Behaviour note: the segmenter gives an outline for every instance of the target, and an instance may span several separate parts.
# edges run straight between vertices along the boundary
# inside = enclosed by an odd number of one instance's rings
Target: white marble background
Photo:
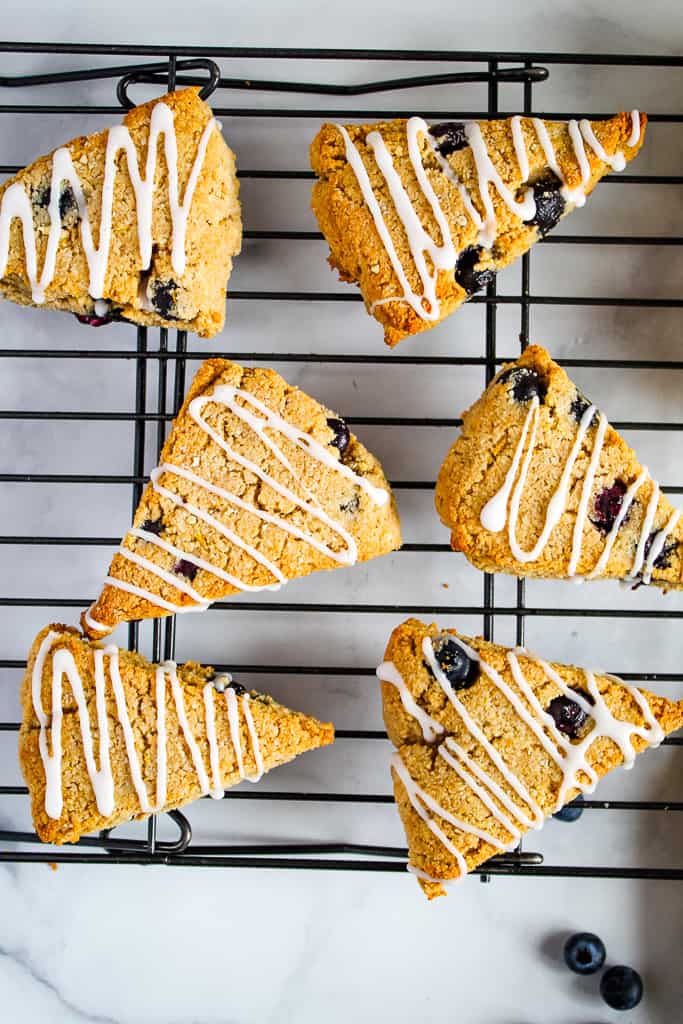
[[[487,887],[472,878],[446,899],[427,906],[411,878],[379,874],[63,866],[0,865],[0,1017],[14,1024],[94,1022],[125,1024],[238,1024],[451,1020],[463,1024],[606,1024],[621,1017],[601,1006],[594,982],[578,980],[558,964],[562,935],[581,928],[602,934],[612,962],[629,962],[643,971],[647,1000],[626,1019],[635,1024],[671,1024],[681,1018],[681,884],[496,878]],[[333,9],[309,2],[159,4],[63,5],[5,0],[4,38],[111,42],[399,47],[681,53],[683,25],[678,2],[534,2],[405,4],[354,0]],[[395,621],[391,616],[269,615],[241,611],[208,613],[179,622],[178,657],[241,663],[373,666]],[[275,367],[345,415],[455,416],[481,389],[482,371],[406,366],[309,366],[304,361]],[[200,840],[404,842],[393,807],[228,801],[195,805],[189,816]],[[481,577],[456,556],[401,553],[363,567],[290,584],[281,601],[374,603],[473,604],[481,600]],[[380,332],[356,304],[233,303],[226,331],[210,345],[212,351],[381,352]],[[545,246],[531,257],[536,293],[680,296],[681,257],[677,248]],[[532,309],[532,336],[560,356],[680,358],[680,311],[539,307]],[[679,671],[683,646],[678,622],[538,618],[529,621],[529,644],[553,657],[597,663],[616,671]],[[0,472],[130,473],[132,464],[131,425],[9,420],[0,432]],[[679,865],[683,826],[665,814],[586,814],[578,825],[551,824],[526,847],[541,849],[548,863]],[[127,410],[133,401],[134,363],[56,359],[50,365],[27,357],[2,363],[0,409]],[[0,485],[1,533],[116,536],[129,517],[130,492],[125,486]],[[537,108],[560,111],[644,108],[657,113],[682,109],[681,73],[606,69],[577,72],[560,68],[537,91]],[[109,553],[105,548],[4,547],[0,596],[92,597]],[[609,185],[560,230],[578,233],[683,235],[681,188]],[[340,741],[330,750],[308,755],[264,780],[263,789],[387,793],[387,744]],[[615,420],[681,422],[681,373],[581,370],[574,377]],[[380,728],[380,708],[371,678],[263,675],[252,682],[345,728]],[[322,243],[247,242],[233,279],[234,288],[345,290],[326,269]],[[306,147],[318,120],[223,119],[242,167],[306,168]],[[132,331],[117,326],[90,333],[61,316],[2,307],[2,348],[132,348]],[[433,479],[453,431],[358,427],[394,480]],[[252,228],[312,228],[307,183],[249,182],[243,188],[245,226]],[[40,121],[1,115],[0,163],[22,163],[70,136],[101,125],[102,119],[53,116]],[[606,798],[682,799],[680,748],[650,753],[630,776],[619,772],[602,786]],[[607,584],[583,588],[533,584],[527,596],[531,605],[683,609],[681,595],[626,594]],[[482,353],[484,307],[470,305],[445,324],[400,348],[400,354]],[[632,431],[626,435],[663,483],[681,483],[681,433]],[[366,108],[449,109],[483,106],[482,86],[367,99]],[[654,124],[634,172],[680,174],[683,131]],[[20,659],[53,610],[4,608],[0,657]],[[444,541],[428,492],[398,490],[407,541]],[[258,65],[258,75],[359,80],[375,72],[363,65]],[[0,686],[0,720],[17,720],[19,671],[4,669]],[[14,733],[0,733],[0,782],[19,785]],[[499,352],[515,354],[519,320],[515,308],[500,307]],[[0,826],[29,827],[24,799],[0,796]],[[0,73],[58,66],[54,58],[3,59]],[[84,102],[112,102],[106,86],[74,88]],[[501,293],[519,291],[519,267],[500,275]],[[514,584],[499,580],[495,591],[501,604],[514,601]],[[520,105],[519,88],[501,91],[502,106]],[[512,621],[501,619],[496,638],[512,639]],[[285,100],[238,96],[239,106]],[[236,61],[231,72],[255,75],[253,64]],[[201,360],[207,344],[192,340],[191,354]],[[459,619],[463,629],[481,630],[480,619]],[[66,58],[59,67],[79,66],[79,58]],[[404,68],[381,66],[387,78]]]

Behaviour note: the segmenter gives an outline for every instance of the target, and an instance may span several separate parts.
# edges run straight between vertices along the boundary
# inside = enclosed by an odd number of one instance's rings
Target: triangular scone
[[[673,702],[626,684],[614,677],[570,666],[549,663],[523,649],[509,649],[410,619],[393,631],[380,669],[384,717],[389,737],[396,749],[391,765],[395,797],[407,835],[410,866],[429,898],[444,894],[443,881],[461,877],[496,854],[513,849],[527,830],[540,827],[545,819],[581,792],[591,792],[599,779],[620,763],[629,768],[636,754],[683,726],[683,701]]]
[[[612,578],[654,584],[665,589],[683,589],[683,518],[670,504],[628,445],[542,348],[532,345],[515,364],[505,366],[474,405],[464,414],[462,431],[441,468],[436,487],[436,508],[443,522],[451,529],[451,547],[464,553],[475,566],[486,571],[553,578]]]
[[[330,249],[330,261],[343,280],[359,284],[368,311],[384,326],[385,341],[392,346],[409,336],[434,326],[492,280],[495,273],[521,255],[573,208],[582,204],[600,179],[611,170],[622,170],[641,148],[647,118],[636,111],[595,122],[553,122],[525,117],[479,122],[449,122],[431,126],[418,117],[370,125],[324,125],[311,145],[311,162],[318,179],[313,191],[312,206]]]
[[[81,620],[86,633],[95,637],[114,628],[119,622],[155,617],[207,607],[210,603],[238,592],[276,588],[285,581],[317,571],[364,561],[397,549],[401,542],[396,505],[380,465],[348,429],[344,421],[268,368],[246,369],[225,360],[211,358],[199,369],[135,514],[133,526],[113,560],[101,595]]]
[[[233,259],[241,247],[241,223],[234,155],[223,140],[220,126],[193,87],[141,105],[127,113],[121,126],[72,141],[38,160],[0,186],[0,294],[20,304],[72,311],[96,327],[114,318],[145,325],[174,326],[209,338],[221,330],[225,317],[225,293]]]
[[[22,688],[23,719],[19,736],[19,762],[31,796],[34,826],[42,841],[58,844],[77,841],[81,835],[184,805],[206,794],[219,799],[225,790],[246,778],[257,782],[263,773],[302,753],[334,742],[333,726],[284,707],[270,697],[244,690],[230,676],[193,663],[152,665],[140,655],[109,646],[103,647],[86,641],[74,630],[58,624],[43,629],[32,645]]]

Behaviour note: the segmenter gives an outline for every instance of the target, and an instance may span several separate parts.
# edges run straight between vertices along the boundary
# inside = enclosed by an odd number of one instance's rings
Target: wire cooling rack
[[[0,43],[3,72],[18,54],[41,69],[38,74],[0,74],[0,113],[31,119],[58,115],[116,115],[133,104],[129,92],[142,85],[153,92],[198,83],[220,117],[233,118],[363,119],[390,118],[418,112],[433,120],[492,117],[499,114],[501,86],[518,83],[523,102],[502,116],[521,111],[545,117],[598,116],[589,112],[555,113],[535,104],[534,87],[565,68],[577,65],[593,76],[607,68],[656,70],[680,75],[683,58],[564,54],[168,47]],[[13,359],[135,361],[135,403],[129,412],[0,410],[0,419],[33,421],[124,421],[133,424],[134,440],[130,475],[1,472],[0,484],[41,483],[51,486],[116,484],[130,486],[135,509],[145,480],[145,460],[151,442],[157,452],[186,390],[188,346],[185,332],[136,328],[136,350],[98,347],[99,337],[78,333],[79,348],[0,348],[0,361],[7,368]],[[177,839],[158,839],[156,817],[149,820],[145,839],[127,839],[106,832],[59,851],[39,845],[34,833],[10,828],[0,829],[0,861],[119,863],[389,871],[405,870],[405,848],[365,843],[197,844],[185,814],[172,812]],[[533,306],[681,308],[683,299],[626,295],[581,297],[533,292],[530,254],[522,258],[520,294],[497,294],[495,282],[470,302],[486,306],[478,354],[421,355],[417,344],[407,355],[383,353],[379,339],[374,354],[202,351],[201,358],[216,355],[254,362],[478,367],[489,382],[501,361],[518,353],[497,351],[497,322],[501,308],[515,308],[521,347],[529,342],[530,312]],[[345,604],[249,602],[250,611],[345,615],[352,625],[356,613],[428,616],[451,615],[474,616],[489,639],[497,621],[512,618],[516,643],[523,644],[529,617],[584,617],[600,619],[664,619],[676,626],[683,612],[672,606],[609,608],[527,605],[525,581],[517,581],[512,603],[497,602],[495,577],[484,574],[481,602],[465,605]],[[492,859],[479,873],[485,881],[492,874],[683,879],[683,867],[545,864],[541,854],[520,850]],[[484,110],[400,110],[402,90],[484,83],[488,100]],[[372,793],[265,791],[240,788],[229,796],[238,800],[379,805],[393,802],[390,795]],[[683,237],[616,234],[562,235],[546,237],[541,245],[614,246],[681,247]],[[372,677],[374,667],[242,664],[228,666],[238,674],[279,673],[304,677]],[[230,301],[359,302],[357,290],[230,291]],[[83,105],[75,101],[51,105],[32,101],[51,99],[54,91],[98,80],[110,81],[117,105]],[[681,371],[683,360],[574,358],[561,361],[566,367],[645,371]],[[683,801],[587,800],[588,813],[683,811]],[[4,546],[115,546],[119,537],[1,536]],[[364,72],[360,86],[295,80],[320,63],[329,61],[331,78],[345,60],[360,64]],[[377,92],[393,102],[379,110],[294,105],[294,97],[358,98]],[[403,429],[458,426],[457,419],[349,416],[349,423]],[[0,606],[45,608],[44,622],[54,616],[53,608],[80,609],[88,604],[93,594],[78,598],[2,597]],[[154,660],[175,657],[176,619],[169,618],[153,621],[150,652]],[[292,106],[223,107],[218,97],[224,91],[286,96]],[[302,245],[322,238],[317,232],[305,230],[248,230],[246,240],[281,240]],[[292,69],[286,80],[264,80],[225,72],[246,62],[257,69],[277,61]],[[683,185],[683,175],[624,174],[603,180],[660,188]],[[239,169],[241,179],[297,180],[314,178],[308,170]],[[372,744],[387,739],[381,730],[338,729],[337,740]],[[621,674],[624,678],[677,684],[683,682],[683,673],[653,671]],[[644,420],[614,424],[643,431],[681,431],[683,424]],[[0,816],[8,802],[28,799],[25,786],[0,784]],[[447,543],[406,543],[403,552],[447,553]],[[396,491],[431,491],[434,480],[394,481]],[[682,113],[650,114],[651,124],[683,125]],[[377,72],[389,64],[407,67],[411,73],[386,79]],[[22,670],[24,661],[0,657],[2,670]],[[129,624],[129,647],[138,648],[139,624]],[[0,732],[17,734],[19,723],[3,720]],[[670,494],[683,494],[683,483],[663,488]],[[19,167],[3,163],[0,174],[13,174]],[[156,396],[150,393],[151,367],[155,369]],[[666,745],[682,747],[683,738],[668,738]],[[239,610],[239,601],[213,607]]]

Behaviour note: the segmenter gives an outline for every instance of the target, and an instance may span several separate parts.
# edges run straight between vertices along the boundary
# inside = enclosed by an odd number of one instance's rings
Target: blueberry
[[[456,638],[447,634],[435,638],[432,645],[435,657],[447,680],[455,691],[469,688],[476,682],[479,675],[479,666],[477,661],[470,659]]]
[[[107,325],[114,321],[114,317],[111,313],[101,317],[94,315],[84,314],[86,315],[75,314],[77,321],[82,324],[93,327],[99,327]]]
[[[353,494],[348,500],[339,505],[340,510],[348,515],[355,515],[358,511],[360,504],[360,500],[358,494]]]
[[[498,377],[497,384],[512,382],[512,394],[515,400],[520,403],[528,402],[536,396],[542,405],[546,397],[548,387],[547,383],[536,370],[525,366],[511,366]]]
[[[592,403],[582,393],[577,390],[573,399],[570,405],[570,412],[578,424]]]
[[[465,133],[465,125],[460,122],[444,122],[431,126],[430,133],[434,139],[439,140],[436,147],[439,152],[445,157],[469,145]]]
[[[173,565],[173,571],[191,581],[194,579],[198,571],[198,566],[189,560],[185,559],[180,559]]]
[[[248,691],[246,691],[245,687],[233,680],[227,686],[234,691],[237,697],[244,695]]]
[[[333,432],[334,436],[329,443],[334,446],[339,450],[340,455],[344,454],[350,442],[350,433],[346,422],[341,418],[327,418],[327,424]]]
[[[671,559],[678,546],[678,541],[674,540],[665,544],[653,563],[653,567],[662,570],[669,568],[671,564]],[[646,560],[658,531],[653,531],[647,538],[644,549],[644,556]]]
[[[148,285],[148,293],[151,304],[156,312],[165,319],[177,319],[175,301],[178,286],[174,280],[170,279],[166,281],[155,279]]]
[[[567,696],[563,694],[556,697],[551,701],[546,710],[553,719],[558,730],[573,739],[577,737],[579,732],[587,720],[588,716],[578,703]],[[581,691],[576,690],[586,702],[593,704],[594,700],[590,695]]]
[[[600,984],[600,993],[603,999],[612,1009],[624,1011],[634,1009],[640,1002],[643,995],[643,983],[641,977],[633,968],[622,965],[610,967],[603,975]]]
[[[541,235],[545,234],[557,225],[565,209],[565,201],[561,193],[562,183],[552,171],[547,171],[533,186],[533,195],[536,206],[534,217],[524,223],[537,226]]]
[[[496,272],[492,269],[475,269],[481,258],[482,248],[477,246],[468,246],[459,254],[454,273],[456,282],[470,295],[486,287],[493,282]]]
[[[162,517],[158,519],[154,520],[149,519],[144,521],[141,527],[143,531],[159,536],[163,531],[163,522]]]
[[[592,933],[578,933],[571,936],[566,942],[564,948],[564,960],[569,969],[578,974],[587,975],[595,973],[602,968],[606,955],[606,950],[603,942],[598,936]]]
[[[67,183],[62,185],[62,189],[59,198],[59,211],[61,220],[65,220],[70,215],[78,216],[78,209],[75,195],[71,186]]]
[[[609,534],[620,511],[627,488],[626,484],[617,479],[612,486],[605,488],[596,495],[594,502],[594,508],[590,520],[596,528],[605,534]]]
[[[553,814],[553,818],[562,822],[572,823],[579,819],[583,813],[583,805],[585,802],[583,795],[579,794],[576,798]]]

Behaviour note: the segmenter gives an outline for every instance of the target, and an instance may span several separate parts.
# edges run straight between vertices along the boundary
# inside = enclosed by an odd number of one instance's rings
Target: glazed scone
[[[554,122],[525,117],[479,122],[449,122],[430,126],[420,118],[360,126],[325,124],[311,144],[311,163],[318,180],[313,189],[312,207],[331,250],[329,261],[343,280],[359,284],[368,311],[383,325],[386,343],[393,346],[406,337],[427,329],[444,319],[474,293],[490,283],[495,273],[525,252],[576,206],[581,206],[598,181],[611,170],[620,170],[638,153],[644,138],[647,117],[635,111],[602,121]]]
[[[41,631],[32,645],[22,686],[23,718],[19,735],[19,760],[31,798],[34,826],[41,841],[58,844],[77,841],[81,835],[182,806],[206,794],[219,799],[225,790],[246,778],[257,782],[262,774],[302,753],[334,742],[333,726],[284,707],[271,698],[243,688],[229,676],[197,664],[151,663],[138,654],[89,642],[68,626],[50,625]]]
[[[0,186],[0,295],[21,304],[70,311],[95,327],[114,319],[187,330],[209,339],[224,325],[226,289],[233,258],[241,248],[241,219],[234,155],[225,143],[220,126],[194,87],[137,106],[126,114],[122,125],[73,141],[39,159]]]
[[[552,578],[611,578],[654,585],[666,589],[683,589],[683,521],[625,441],[542,348],[531,345],[515,363],[504,366],[474,405],[463,416],[462,431],[442,465],[436,486],[436,508],[444,524],[451,529],[451,546],[484,571]]]
[[[344,421],[268,368],[246,369],[226,360],[210,359],[199,369],[135,514],[134,523],[113,560],[102,593],[82,619],[83,629],[93,637],[112,630],[119,622],[156,617],[207,607],[210,603],[236,593],[276,588],[286,581],[316,571],[364,561],[397,549],[402,541],[395,503],[380,464],[349,431]]]
[[[392,759],[394,794],[409,844],[409,865],[429,899],[444,894],[443,881],[460,878],[495,855],[515,848],[522,834],[537,826],[581,792],[592,792],[599,779],[617,765],[629,766],[637,755],[683,725],[683,701],[673,702],[626,684],[615,677],[572,666],[549,663],[523,649],[513,650],[410,619],[393,631],[379,673],[387,733],[396,750]]]

